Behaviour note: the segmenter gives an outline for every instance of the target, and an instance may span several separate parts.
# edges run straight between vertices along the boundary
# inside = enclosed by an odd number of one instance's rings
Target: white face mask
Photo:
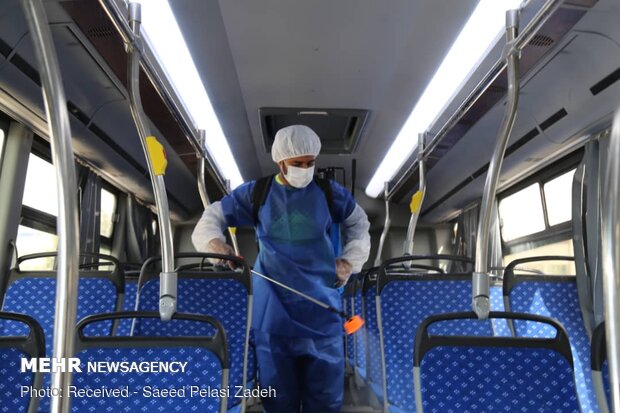
[[[314,172],[314,166],[307,168],[303,168],[287,165],[287,173],[284,173],[284,176],[287,182],[292,186],[296,188],[303,188],[309,185],[313,178]]]

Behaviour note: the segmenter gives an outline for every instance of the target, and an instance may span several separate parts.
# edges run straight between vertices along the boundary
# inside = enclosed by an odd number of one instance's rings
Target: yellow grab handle
[[[418,190],[412,197],[409,205],[411,213],[414,214],[419,214],[421,207],[424,195],[423,191]]]
[[[158,141],[156,137],[152,136],[148,136],[146,139],[147,148],[151,161],[154,172],[156,176],[165,175],[166,170],[168,162],[166,152],[162,144]]]
[[[235,235],[236,233],[237,228],[235,227],[229,227],[228,229],[231,234],[231,235]]]

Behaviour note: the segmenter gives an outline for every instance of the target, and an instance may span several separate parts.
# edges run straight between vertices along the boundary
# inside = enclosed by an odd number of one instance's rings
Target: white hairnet
[[[281,129],[276,133],[271,152],[273,161],[277,163],[283,160],[303,156],[318,156],[321,148],[321,144],[320,139],[316,133],[310,128],[304,125],[293,125]]]

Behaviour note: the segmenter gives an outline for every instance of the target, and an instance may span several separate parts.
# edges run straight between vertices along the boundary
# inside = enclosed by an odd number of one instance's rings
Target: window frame
[[[504,241],[502,233],[501,237],[503,256],[508,255],[543,246],[547,244],[566,240],[572,238],[572,224],[571,220],[560,223],[553,226],[549,225],[548,212],[544,190],[544,184],[578,167],[583,157],[584,151],[582,147],[580,149],[559,160],[552,165],[523,180],[500,193],[497,197],[498,205],[504,199],[534,184],[537,184],[540,192],[540,199],[542,206],[545,229],[541,231],[508,241]]]
[[[100,191],[106,190],[116,197],[116,207],[112,219],[113,225],[111,237],[107,237],[101,234],[101,229],[99,232],[99,238],[100,250],[103,245],[111,251],[113,250],[113,243],[115,235],[117,229],[119,205],[121,200],[121,191],[106,181],[102,180]],[[100,209],[100,226],[102,214]],[[101,191],[100,196],[101,198]]]
[[[7,137],[8,131],[4,129],[2,123],[0,123],[0,130],[2,133],[2,139],[0,143],[0,170],[2,169],[3,159],[5,149],[7,140]]]
[[[23,198],[22,201],[20,219],[19,225],[25,226],[52,234],[57,236],[57,217],[51,214],[23,204]],[[34,134],[32,145],[31,146],[30,155],[34,155],[53,165],[51,153],[51,148],[48,143],[42,138]]]

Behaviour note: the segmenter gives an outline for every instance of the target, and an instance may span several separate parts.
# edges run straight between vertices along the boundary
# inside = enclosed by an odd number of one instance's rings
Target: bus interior
[[[341,293],[344,313],[361,315],[366,324],[355,333],[343,336],[345,373],[343,412],[619,412],[620,406],[620,4],[617,0],[262,0],[1,0],[0,17],[0,412],[144,412],[148,411],[263,412],[252,335],[252,267],[258,252],[254,228],[230,228],[226,236],[236,252],[236,271],[210,262],[211,255],[195,251],[190,235],[205,208],[241,184],[278,172],[270,153],[276,131],[295,123],[310,126],[322,139],[316,172],[348,188],[370,219],[371,254],[361,273],[353,274]],[[176,362],[184,372],[91,372],[91,366],[119,362]],[[24,359],[81,359],[83,371],[42,365],[24,370]],[[141,392],[124,396],[75,392],[66,398],[53,391],[79,388],[121,391],[128,386]]]

